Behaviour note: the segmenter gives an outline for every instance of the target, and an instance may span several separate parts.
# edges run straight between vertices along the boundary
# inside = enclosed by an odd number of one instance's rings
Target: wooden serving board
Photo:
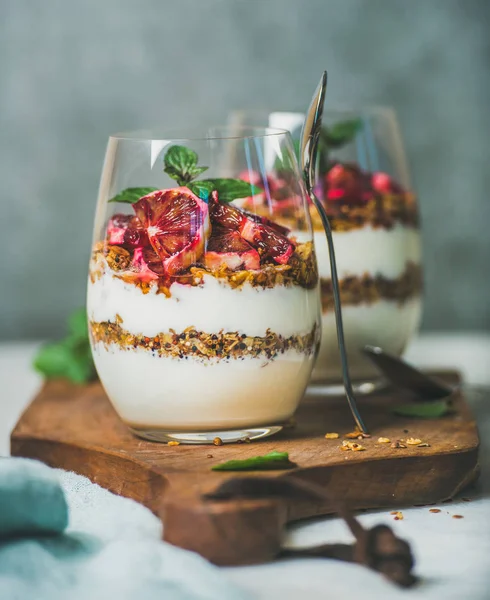
[[[46,384],[20,419],[11,436],[12,455],[36,458],[52,466],[77,472],[115,493],[142,502],[163,520],[165,539],[179,546],[196,551],[217,564],[242,564],[270,560],[279,552],[283,527],[289,521],[331,513],[331,505],[307,502],[268,500],[236,500],[225,502],[203,502],[201,494],[211,491],[224,480],[244,473],[211,471],[211,466],[226,460],[260,455],[274,450],[287,451],[299,468],[288,471],[253,472],[257,477],[299,477],[325,486],[352,509],[390,507],[438,502],[452,497],[477,478],[479,438],[475,422],[463,396],[455,394],[455,413],[437,420],[417,420],[393,416],[390,410],[394,403],[409,401],[407,395],[399,391],[389,390],[360,400],[361,411],[373,437],[359,441],[367,450],[359,452],[341,452],[342,435],[353,430],[352,419],[344,398],[305,398],[297,413],[297,425],[265,440],[220,446],[204,445],[169,446],[142,440],[133,436],[116,415],[99,383],[83,386],[75,386],[62,381],[53,381]],[[414,446],[395,449],[377,442],[379,436],[392,439],[418,438],[431,445],[421,448]],[[325,432],[338,432],[341,436],[338,440],[325,440]],[[452,381],[456,381],[457,374],[446,374]]]

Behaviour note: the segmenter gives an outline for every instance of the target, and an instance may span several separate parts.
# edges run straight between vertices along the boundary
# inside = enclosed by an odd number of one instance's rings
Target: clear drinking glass
[[[394,111],[388,108],[368,108],[359,110],[326,110],[323,119],[324,125],[320,142],[316,193],[323,202],[332,226],[341,294],[343,320],[351,374],[358,392],[370,392],[381,383],[376,368],[360,353],[364,345],[374,345],[399,356],[418,329],[421,314],[422,266],[419,217],[416,199],[410,188],[408,170],[398,125]],[[341,371],[336,332],[328,248],[320,218],[314,207],[310,206],[320,276],[322,305],[322,339],[319,356],[311,379],[317,390],[334,393],[340,391]],[[281,127],[289,130],[297,147],[304,114],[291,112],[235,111],[230,116],[230,124],[238,127],[251,123]],[[280,196],[275,196],[273,204],[278,216],[288,212],[288,206]]]
[[[222,127],[189,136],[148,131],[110,136],[104,164],[95,219],[92,257],[90,261],[87,306],[93,355],[99,378],[121,419],[138,435],[151,440],[207,443],[218,437],[224,442],[275,434],[293,414],[308,384],[319,345],[321,331],[319,285],[311,222],[290,134],[277,129]],[[287,196],[290,207],[285,224],[267,194],[274,186]]]

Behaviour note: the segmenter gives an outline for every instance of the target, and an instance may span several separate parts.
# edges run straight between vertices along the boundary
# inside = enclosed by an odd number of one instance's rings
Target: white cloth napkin
[[[134,501],[116,496],[91,482],[86,478],[69,472],[57,471],[69,506],[69,526],[63,534],[55,536],[28,536],[0,540],[0,600],[7,600],[142,600],[215,600],[220,599],[241,600],[252,596],[229,581],[225,572],[218,569],[196,554],[182,550],[161,541],[162,528],[159,520],[147,509]]]

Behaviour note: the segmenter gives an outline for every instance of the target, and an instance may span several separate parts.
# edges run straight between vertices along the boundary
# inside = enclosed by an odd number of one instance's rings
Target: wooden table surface
[[[413,600],[487,599],[489,586],[490,526],[488,520],[490,512],[490,448],[490,397],[485,402],[475,396],[473,408],[478,420],[482,444],[482,476],[478,488],[463,495],[471,497],[471,502],[459,501],[441,505],[441,513],[433,514],[427,508],[399,507],[403,511],[404,520],[395,522],[387,510],[361,514],[360,519],[366,526],[382,522],[389,523],[399,535],[410,540],[417,558],[417,573],[424,577],[424,584],[409,593]],[[366,600],[387,598],[391,600],[406,599],[406,592],[398,592],[370,571],[346,564],[309,559],[278,562],[260,566],[225,568],[226,575],[250,590],[251,598],[279,598],[286,600],[301,597],[312,599],[358,596]],[[469,384],[490,385],[490,336],[448,335],[421,336],[409,349],[408,358],[421,367],[453,367],[461,370]],[[15,344],[0,344],[0,380],[4,386],[0,407],[0,455],[8,453],[8,439],[10,430],[39,387],[41,381],[29,368],[37,343],[19,343]],[[339,519],[321,518],[289,529],[285,542],[292,546],[304,546],[334,541],[350,541],[350,536]],[[452,514],[462,514],[464,519],[452,519]]]

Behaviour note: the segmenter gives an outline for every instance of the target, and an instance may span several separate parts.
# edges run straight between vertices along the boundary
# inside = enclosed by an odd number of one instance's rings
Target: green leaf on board
[[[187,184],[187,187],[196,195],[201,199],[206,202],[207,202],[211,193],[214,189],[214,186],[212,182],[205,180],[198,180]]]
[[[149,187],[137,187],[135,188],[127,188],[116,195],[116,196],[109,200],[109,202],[116,202],[134,204],[141,198],[146,195],[157,190],[159,188]]]
[[[196,152],[184,146],[176,145],[170,147],[166,153],[164,159],[164,171],[172,178],[176,180],[179,185],[185,185],[193,180],[197,176],[205,171],[209,167],[197,167],[198,156]]]
[[[230,460],[212,467],[212,471],[240,471],[263,470],[274,470],[295,468],[296,464],[290,461],[288,453],[284,452],[273,451],[269,453],[261,456],[251,457],[247,459],[239,460]]]
[[[393,408],[392,412],[399,416],[405,416],[417,418],[428,419],[440,418],[450,412],[450,406],[446,400],[435,400],[437,401],[419,402],[414,402],[398,406]]]
[[[218,192],[219,202],[228,203],[236,199],[246,198],[250,196],[258,194],[262,192],[262,190],[248,182],[239,179],[223,178],[219,178],[215,179],[207,179],[202,181],[209,182],[213,185],[213,189]]]

